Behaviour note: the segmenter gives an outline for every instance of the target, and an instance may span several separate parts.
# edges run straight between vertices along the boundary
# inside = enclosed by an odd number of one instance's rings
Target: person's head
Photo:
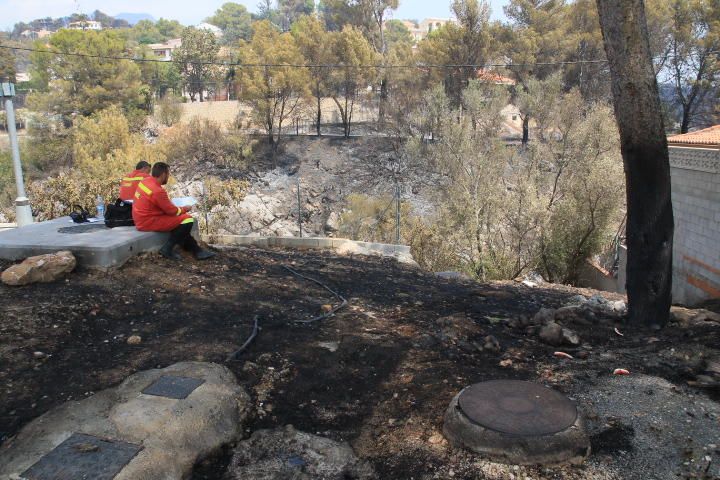
[[[163,162],[158,162],[153,165],[151,173],[153,177],[157,179],[160,184],[163,185],[167,184],[168,180],[170,176],[170,170],[169,165]]]
[[[151,164],[146,161],[139,161],[134,170],[149,174],[151,170]]]

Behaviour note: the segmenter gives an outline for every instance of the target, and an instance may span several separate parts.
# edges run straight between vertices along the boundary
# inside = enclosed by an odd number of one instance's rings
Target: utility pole
[[[16,128],[16,122],[13,101],[15,94],[15,86],[3,77],[0,81],[0,97],[4,102],[7,119],[8,131],[12,153],[13,165],[17,191],[16,206],[16,222],[19,228],[33,223],[32,212],[29,200],[26,195],[20,158],[19,146]]]

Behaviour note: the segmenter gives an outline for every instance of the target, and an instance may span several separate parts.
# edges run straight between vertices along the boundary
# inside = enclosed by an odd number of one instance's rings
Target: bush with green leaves
[[[197,168],[205,168],[204,164],[209,163],[220,167],[237,169],[244,168],[252,154],[253,141],[248,137],[239,133],[229,133],[224,130],[219,123],[206,119],[202,119],[195,117],[189,123],[177,125],[167,132],[161,142],[168,159],[190,171]]]
[[[170,127],[180,122],[183,112],[182,102],[180,97],[168,94],[166,95],[155,104],[155,116],[158,121],[164,125]]]

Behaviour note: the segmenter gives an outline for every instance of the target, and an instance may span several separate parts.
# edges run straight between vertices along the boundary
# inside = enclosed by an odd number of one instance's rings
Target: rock
[[[577,333],[567,328],[562,328],[562,342],[571,345],[576,346],[580,344],[580,338]]]
[[[567,305],[570,306],[577,306],[582,305],[587,301],[586,297],[585,297],[581,295],[575,295],[569,299]]]
[[[325,222],[324,229],[327,232],[337,232],[340,227],[340,217],[337,213],[332,211]]]
[[[711,321],[720,323],[720,314],[715,313],[704,309],[690,309],[682,307],[672,306],[670,312],[670,318],[672,322],[683,324],[689,324],[695,322],[700,322]]]
[[[562,345],[564,336],[563,327],[558,324],[554,322],[549,322],[544,326],[540,329],[539,336],[542,341],[546,343],[554,346],[558,346]]]
[[[442,444],[446,442],[445,439],[442,434],[438,433],[435,433],[429,437],[428,442],[433,445],[437,445]]]
[[[28,258],[20,264],[12,266],[3,272],[1,278],[3,283],[13,286],[17,286],[26,285],[34,283],[48,283],[58,280],[66,274],[72,272],[76,266],[76,259],[70,251],[62,251],[52,254],[42,255]]]
[[[618,313],[625,313],[627,309],[627,304],[623,301],[617,301],[611,303],[612,310]]]
[[[34,353],[33,351],[33,357],[37,359],[41,359],[46,357],[46,354],[43,352],[39,351],[35,351]]]
[[[142,342],[142,338],[140,336],[136,335],[133,335],[127,338],[127,344],[132,345],[137,345],[141,343]]]
[[[513,361],[510,359],[506,359],[499,362],[499,366],[505,368],[509,367],[513,365]]]
[[[445,271],[443,272],[439,272],[435,274],[437,277],[450,280],[470,280],[469,276],[461,272],[453,271]]]
[[[497,352],[501,350],[501,347],[499,342],[494,336],[490,335],[489,335],[484,338],[484,342],[483,349],[485,350]]]
[[[184,362],[162,369],[139,372],[129,377],[117,387],[101,391],[81,401],[68,401],[26,425],[12,441],[4,444],[0,452],[0,479],[15,478],[75,432],[142,445],[143,449],[115,476],[115,480],[159,479],[178,480],[189,478],[196,462],[216,451],[221,447],[240,438],[250,407],[250,398],[238,384],[232,372],[221,365],[195,362]],[[205,380],[187,398],[178,400],[159,396],[145,395],[140,392],[164,375],[190,377]]]
[[[543,325],[554,321],[555,314],[555,310],[545,308],[541,308],[535,315],[531,320],[530,323],[534,325]]]
[[[321,306],[321,311],[326,314],[331,312],[333,310],[333,306],[329,304],[325,304]]]
[[[248,440],[240,442],[234,450],[230,465],[224,478],[238,480],[252,479],[257,480],[309,480],[313,479],[330,480],[343,480],[347,479],[366,480],[377,478],[371,466],[357,457],[351,447],[345,442],[338,442],[322,437],[297,431],[291,425],[280,429],[256,431]]]
[[[329,350],[331,352],[336,352],[339,348],[340,345],[339,342],[319,342],[318,345],[321,348]]]
[[[554,321],[573,323],[580,323],[587,324],[591,323],[585,318],[584,310],[579,306],[565,306],[555,311],[554,316]]]

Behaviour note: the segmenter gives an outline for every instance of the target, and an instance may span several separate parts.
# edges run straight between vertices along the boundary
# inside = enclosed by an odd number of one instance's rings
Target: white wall
[[[670,146],[673,209],[675,218],[675,234],[673,256],[673,302],[691,305],[699,303],[707,299],[720,297],[720,149],[694,148],[676,147]]]

